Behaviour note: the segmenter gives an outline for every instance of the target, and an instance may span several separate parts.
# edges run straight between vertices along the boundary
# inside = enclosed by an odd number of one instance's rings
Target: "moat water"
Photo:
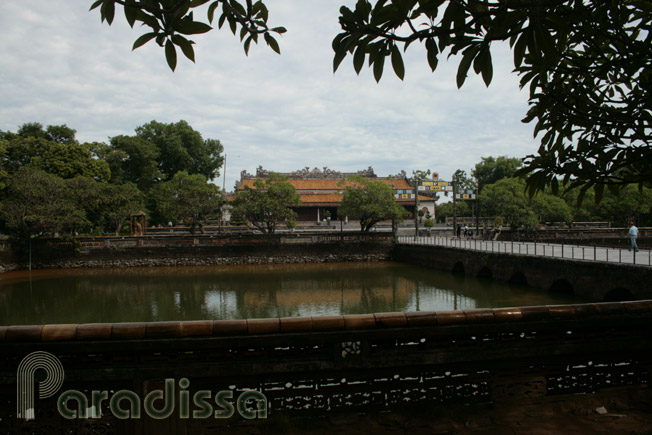
[[[489,280],[471,278],[394,262],[346,263],[180,267],[19,271],[0,275],[0,325],[155,321],[257,318],[445,310],[456,310],[588,302],[571,296],[551,294],[541,290],[522,286],[513,286]]]

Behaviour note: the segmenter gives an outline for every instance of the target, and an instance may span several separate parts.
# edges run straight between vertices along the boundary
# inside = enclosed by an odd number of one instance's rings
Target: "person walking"
[[[630,252],[633,248],[637,253],[639,250],[636,240],[637,240],[638,232],[639,232],[637,227],[632,223],[631,227],[629,229],[629,233],[631,244],[629,250]]]

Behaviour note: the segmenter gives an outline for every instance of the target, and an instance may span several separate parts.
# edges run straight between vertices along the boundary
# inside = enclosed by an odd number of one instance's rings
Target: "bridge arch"
[[[603,299],[604,302],[616,302],[636,300],[637,298],[627,289],[622,287],[618,287],[613,289],[606,293]]]
[[[559,279],[554,281],[548,291],[551,293],[571,295],[574,295],[575,293],[573,286],[565,279]]]
[[[452,272],[458,274],[465,274],[465,269],[464,265],[460,260],[453,265]]]
[[[483,266],[477,273],[477,278],[486,278],[491,279],[493,278],[493,274],[491,270],[486,266]]]
[[[508,284],[513,285],[521,285],[525,286],[529,284],[526,277],[523,272],[519,271],[513,274],[508,280]]]

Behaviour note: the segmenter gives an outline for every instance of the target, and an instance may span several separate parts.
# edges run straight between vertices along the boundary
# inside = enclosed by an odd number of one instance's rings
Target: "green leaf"
[[[233,8],[239,13],[243,16],[247,16],[247,12],[243,5],[238,2],[235,0],[230,0],[230,3]]]
[[[105,0],[102,6],[101,11],[102,18],[106,20],[109,25],[111,25],[113,21],[115,13],[115,5],[114,0]]]
[[[175,47],[171,40],[168,39],[166,42],[165,49],[165,54],[168,65],[172,71],[174,71],[176,67],[177,63],[177,56]]]
[[[160,27],[156,18],[156,17],[153,16],[146,13],[141,10],[139,10],[137,20],[138,20],[142,22],[146,25],[150,27],[155,31],[161,30],[160,29]]]
[[[189,4],[190,8],[194,8],[202,5],[206,3],[211,0],[191,0]]]
[[[553,194],[553,195],[557,195],[559,190],[558,179],[555,177],[553,177],[551,183],[551,190]]]
[[[595,198],[595,204],[599,204],[601,201],[603,196],[604,188],[604,184],[596,184],[594,188]]]
[[[214,14],[216,10],[219,5],[219,3],[220,2],[216,1],[210,5],[208,9],[207,16],[210,24],[211,23],[212,24],[214,18]]]
[[[438,55],[439,51],[437,45],[433,39],[428,39],[425,44],[427,52],[427,60],[430,67],[433,72],[436,70],[438,63]]]
[[[172,38],[173,43],[180,47],[185,56],[194,63],[195,59],[194,50],[192,46],[193,42],[179,35],[173,35]]]
[[[141,35],[134,43],[132,49],[132,51],[142,46],[157,36],[157,32],[151,32]]]
[[[359,74],[364,64],[365,56],[365,46],[363,45],[359,45],[354,52],[353,61],[354,68],[357,74]]]
[[[477,52],[477,47],[469,47],[464,51],[462,59],[459,65],[456,80],[458,89],[462,87],[466,79],[468,71],[475,56]]]
[[[405,69],[403,61],[400,52],[399,48],[393,44],[391,52],[391,58],[392,66],[396,75],[402,80],[404,79]]]
[[[235,34],[236,36],[237,26],[237,22],[233,15],[228,15],[227,18],[227,20],[229,23],[230,28],[234,36]]]
[[[480,64],[481,73],[486,86],[488,87],[492,81],[493,75],[493,68],[491,54],[489,47],[483,49],[478,57],[476,57],[476,61],[479,57],[481,59]]]
[[[280,49],[278,44],[276,40],[267,32],[264,33],[264,38],[267,44],[278,54],[280,54]]]
[[[333,63],[333,72],[336,72],[343,59],[346,57],[347,51],[344,45],[341,45],[336,52],[334,56]]]
[[[91,6],[89,10],[89,11],[95,9],[104,3],[104,0],[96,0]]]
[[[383,72],[385,57],[384,55],[380,54],[375,61],[373,67],[373,71],[374,77],[377,82],[381,79]]]
[[[134,4],[133,0],[126,2],[126,3],[124,7],[124,14],[127,21],[131,28],[133,28],[136,20],[138,16],[138,11],[137,7],[134,6]]]
[[[244,50],[246,55],[248,56],[248,52],[253,38],[252,37],[251,35],[245,40],[244,45]]]
[[[178,25],[177,30],[179,33],[187,35],[196,34],[200,34],[205,33],[211,30],[212,28],[211,26],[202,22],[184,20]]]
[[[287,29],[284,27],[276,27],[271,29],[271,31],[273,31],[277,33],[282,34],[287,32]]]
[[[513,49],[514,65],[517,68],[521,66],[525,53],[527,38],[524,33],[521,33]]]

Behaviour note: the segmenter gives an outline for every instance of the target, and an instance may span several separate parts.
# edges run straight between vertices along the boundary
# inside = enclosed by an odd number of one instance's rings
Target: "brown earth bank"
[[[652,390],[646,387],[635,388],[630,387],[594,394],[552,396],[533,399],[519,399],[513,402],[467,405],[444,405],[420,406],[409,409],[364,414],[352,412],[331,414],[326,416],[290,417],[283,415],[273,415],[263,424],[256,422],[239,422],[217,431],[223,433],[269,434],[422,434],[571,434],[652,434]]]

